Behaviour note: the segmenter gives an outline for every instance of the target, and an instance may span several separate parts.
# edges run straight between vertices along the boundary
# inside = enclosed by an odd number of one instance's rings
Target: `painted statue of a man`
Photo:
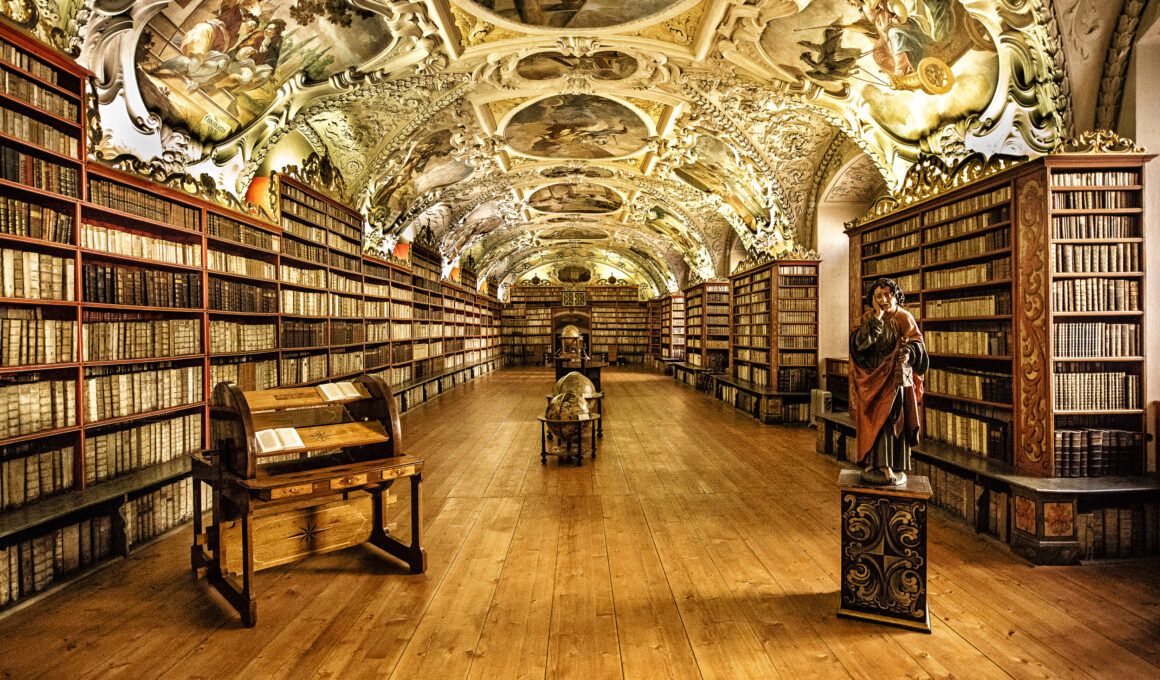
[[[923,377],[929,365],[922,334],[914,317],[903,308],[904,293],[892,279],[883,278],[876,281],[869,294],[871,309],[864,314],[859,325],[851,335],[849,345],[856,414],[858,460],[864,466],[863,481],[874,484],[903,484],[906,479],[905,471],[911,468],[911,447],[919,441],[919,409],[923,394]]]

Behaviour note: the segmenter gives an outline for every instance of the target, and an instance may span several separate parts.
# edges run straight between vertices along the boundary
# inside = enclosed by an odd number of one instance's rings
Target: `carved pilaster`
[[[1015,381],[1016,441],[1014,464],[1020,469],[1035,475],[1046,476],[1052,472],[1052,448],[1051,367],[1049,363],[1049,313],[1048,228],[1046,210],[1046,188],[1041,173],[1020,178],[1016,183],[1016,249],[1018,286],[1013,297],[1015,330],[1017,338]]]

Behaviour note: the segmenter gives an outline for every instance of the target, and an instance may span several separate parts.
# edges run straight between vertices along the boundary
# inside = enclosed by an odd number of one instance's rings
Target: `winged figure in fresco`
[[[822,42],[798,41],[800,45],[811,51],[802,53],[801,60],[810,67],[805,73],[809,78],[824,82],[835,82],[847,79],[856,68],[856,61],[862,54],[858,49],[842,47],[841,43],[844,32],[843,26],[839,23],[835,23],[825,28]]]

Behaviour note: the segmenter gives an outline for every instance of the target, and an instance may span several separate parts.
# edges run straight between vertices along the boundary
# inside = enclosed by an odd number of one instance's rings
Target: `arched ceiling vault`
[[[188,0],[184,2],[95,0],[64,21],[83,62],[95,72],[99,122],[93,123],[93,153],[102,160],[250,209],[272,210],[260,179],[278,171],[298,174],[361,208],[368,217],[368,244],[385,249],[402,239],[431,238],[449,263],[469,254],[486,274],[505,284],[550,271],[619,272],[656,294],[677,288],[689,277],[727,276],[728,248],[738,239],[748,252],[771,254],[809,245],[820,183],[840,151],[854,144],[865,153],[867,168],[892,189],[919,154],[933,152],[955,159],[973,151],[1019,155],[1043,154],[1059,140],[1064,113],[1049,26],[1039,0],[431,0]]]

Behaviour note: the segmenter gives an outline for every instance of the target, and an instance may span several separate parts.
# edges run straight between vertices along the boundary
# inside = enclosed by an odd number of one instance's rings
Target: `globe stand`
[[[586,415],[586,418],[578,420],[574,419],[549,419],[542,416],[538,416],[541,426],[541,463],[546,464],[547,456],[571,457],[577,465],[582,465],[583,457],[585,452],[585,428],[587,428],[589,444],[588,451],[593,459],[596,455],[596,438],[597,424],[602,416],[598,414]],[[556,426],[574,426],[578,428],[576,436],[563,440],[559,437],[553,438],[557,443],[549,447],[549,425]]]
[[[593,414],[598,416],[603,414],[603,403],[604,393],[598,393],[591,396],[584,396],[587,402],[590,410]],[[602,419],[597,418],[596,433],[597,438],[603,438],[603,432]],[[551,432],[548,432],[547,437],[550,440],[554,438]],[[550,402],[554,395],[546,395],[547,400]]]

